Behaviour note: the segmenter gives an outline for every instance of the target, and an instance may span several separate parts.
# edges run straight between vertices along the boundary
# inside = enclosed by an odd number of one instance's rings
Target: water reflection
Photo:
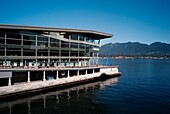
[[[100,81],[86,84],[82,85],[76,86],[62,90],[52,91],[50,92],[37,95],[26,98],[19,99],[11,101],[0,102],[0,114],[4,114],[2,113],[8,114],[21,113],[25,113],[30,114],[34,112],[38,112],[36,108],[37,108],[36,105],[39,108],[44,109],[48,108],[47,107],[47,105],[49,105],[53,106],[54,103],[59,104],[59,103],[64,101],[64,100],[68,101],[72,98],[74,97],[79,98],[80,95],[82,94],[86,94],[87,92],[91,94],[95,94],[95,90],[103,89],[104,88],[109,85],[116,84],[118,81],[118,77],[113,78],[109,79],[108,79],[104,81]],[[75,101],[77,102],[76,99]],[[51,104],[48,104],[49,103]]]

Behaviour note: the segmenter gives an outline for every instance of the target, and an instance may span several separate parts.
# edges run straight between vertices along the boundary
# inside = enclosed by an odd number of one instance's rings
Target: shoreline
[[[101,59],[109,59],[107,58],[112,59],[152,59],[155,60],[153,59],[165,60],[169,60],[170,58],[169,56],[160,57],[152,56],[145,56],[147,57],[143,56],[116,56],[112,57],[98,57]]]

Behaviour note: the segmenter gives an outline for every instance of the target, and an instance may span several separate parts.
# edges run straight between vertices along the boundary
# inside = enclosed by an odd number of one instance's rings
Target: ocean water
[[[46,93],[32,95],[28,97],[22,98],[18,98],[10,100],[4,101],[0,101],[0,114],[137,114],[170,114],[170,60],[162,60],[140,59],[110,59],[108,64],[115,65],[119,65],[119,69],[122,74],[121,76],[103,81],[96,82],[68,88],[67,89],[50,91]],[[99,63],[101,64],[105,64],[106,60],[100,58]]]

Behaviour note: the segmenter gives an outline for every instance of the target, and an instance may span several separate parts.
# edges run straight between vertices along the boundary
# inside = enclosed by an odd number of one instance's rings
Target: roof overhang
[[[28,30],[33,31],[48,32],[58,32],[73,33],[78,33],[87,34],[91,36],[93,36],[98,39],[100,39],[109,38],[113,36],[112,34],[104,33],[105,32],[100,32],[92,30],[88,30],[76,29],[60,28],[46,27],[33,26],[17,25],[1,24],[0,25],[0,29],[4,29],[19,30]]]

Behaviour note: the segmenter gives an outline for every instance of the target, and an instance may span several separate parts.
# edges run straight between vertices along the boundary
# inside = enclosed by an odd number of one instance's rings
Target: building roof
[[[104,33],[105,32],[100,32],[92,30],[88,30],[76,29],[60,28],[46,27],[33,26],[17,25],[1,24],[0,25],[0,29],[5,29],[20,30],[28,30],[33,31],[48,32],[59,32],[74,33],[78,33],[87,34],[96,38],[99,39],[109,38],[113,36],[112,34]]]

